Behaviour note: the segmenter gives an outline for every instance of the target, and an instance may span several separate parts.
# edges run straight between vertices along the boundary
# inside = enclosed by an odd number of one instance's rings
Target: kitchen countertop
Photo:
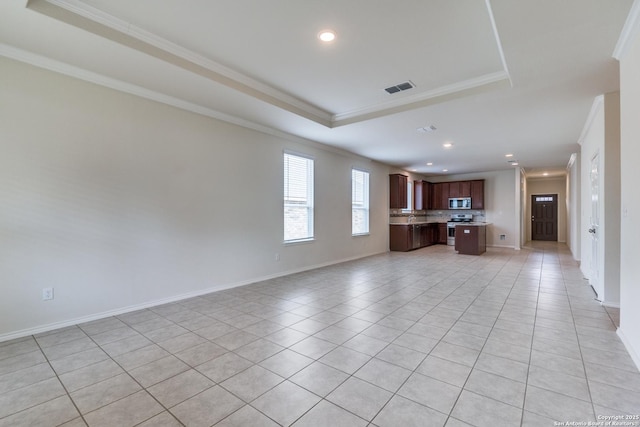
[[[390,223],[389,225],[413,225],[434,224],[446,224],[449,222],[443,221],[414,221],[416,222],[406,223]],[[484,226],[492,224],[489,222],[456,222],[453,224],[457,225],[476,226]]]
[[[413,221],[415,222],[405,223],[390,223],[389,225],[414,225],[433,224],[445,224],[448,222],[438,221]]]

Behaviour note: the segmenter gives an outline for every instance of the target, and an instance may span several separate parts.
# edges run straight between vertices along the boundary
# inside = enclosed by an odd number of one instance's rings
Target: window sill
[[[311,243],[315,241],[315,238],[308,238],[306,239],[301,239],[293,240],[283,241],[283,245],[287,246],[290,245],[304,244]]]
[[[369,236],[370,234],[371,233],[368,232],[364,233],[352,234],[352,237],[356,237]]]

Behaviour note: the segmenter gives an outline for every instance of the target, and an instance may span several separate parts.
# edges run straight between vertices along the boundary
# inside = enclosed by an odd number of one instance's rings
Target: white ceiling
[[[287,134],[328,144],[377,160],[428,175],[467,173],[511,168],[504,155],[511,152],[531,177],[545,172],[564,171],[572,152],[579,151],[578,141],[595,96],[618,89],[618,64],[611,56],[633,0],[421,0],[325,0],[321,2],[294,0],[32,0],[0,2],[0,54],[197,112],[266,131]],[[408,80],[417,87],[390,96],[383,89]],[[336,31],[337,40],[323,45],[315,36],[326,27]],[[433,124],[438,130],[422,134],[416,129]],[[454,143],[451,149],[442,148],[444,142]]]

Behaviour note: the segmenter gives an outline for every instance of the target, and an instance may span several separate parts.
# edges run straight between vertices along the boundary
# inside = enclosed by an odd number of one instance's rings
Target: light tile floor
[[[456,255],[450,246],[434,246],[408,253],[390,253],[298,274],[19,339],[0,344],[0,426],[278,426],[553,426],[555,421],[596,422],[598,415],[640,415],[640,374],[614,331],[619,312],[599,306],[564,244],[538,243],[520,251],[492,248],[480,257]]]

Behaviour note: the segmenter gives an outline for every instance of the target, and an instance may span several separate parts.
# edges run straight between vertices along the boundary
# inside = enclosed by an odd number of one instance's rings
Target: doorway
[[[531,198],[532,225],[531,230],[531,240],[554,241],[558,240],[558,194],[545,194],[543,195],[532,195]]]

